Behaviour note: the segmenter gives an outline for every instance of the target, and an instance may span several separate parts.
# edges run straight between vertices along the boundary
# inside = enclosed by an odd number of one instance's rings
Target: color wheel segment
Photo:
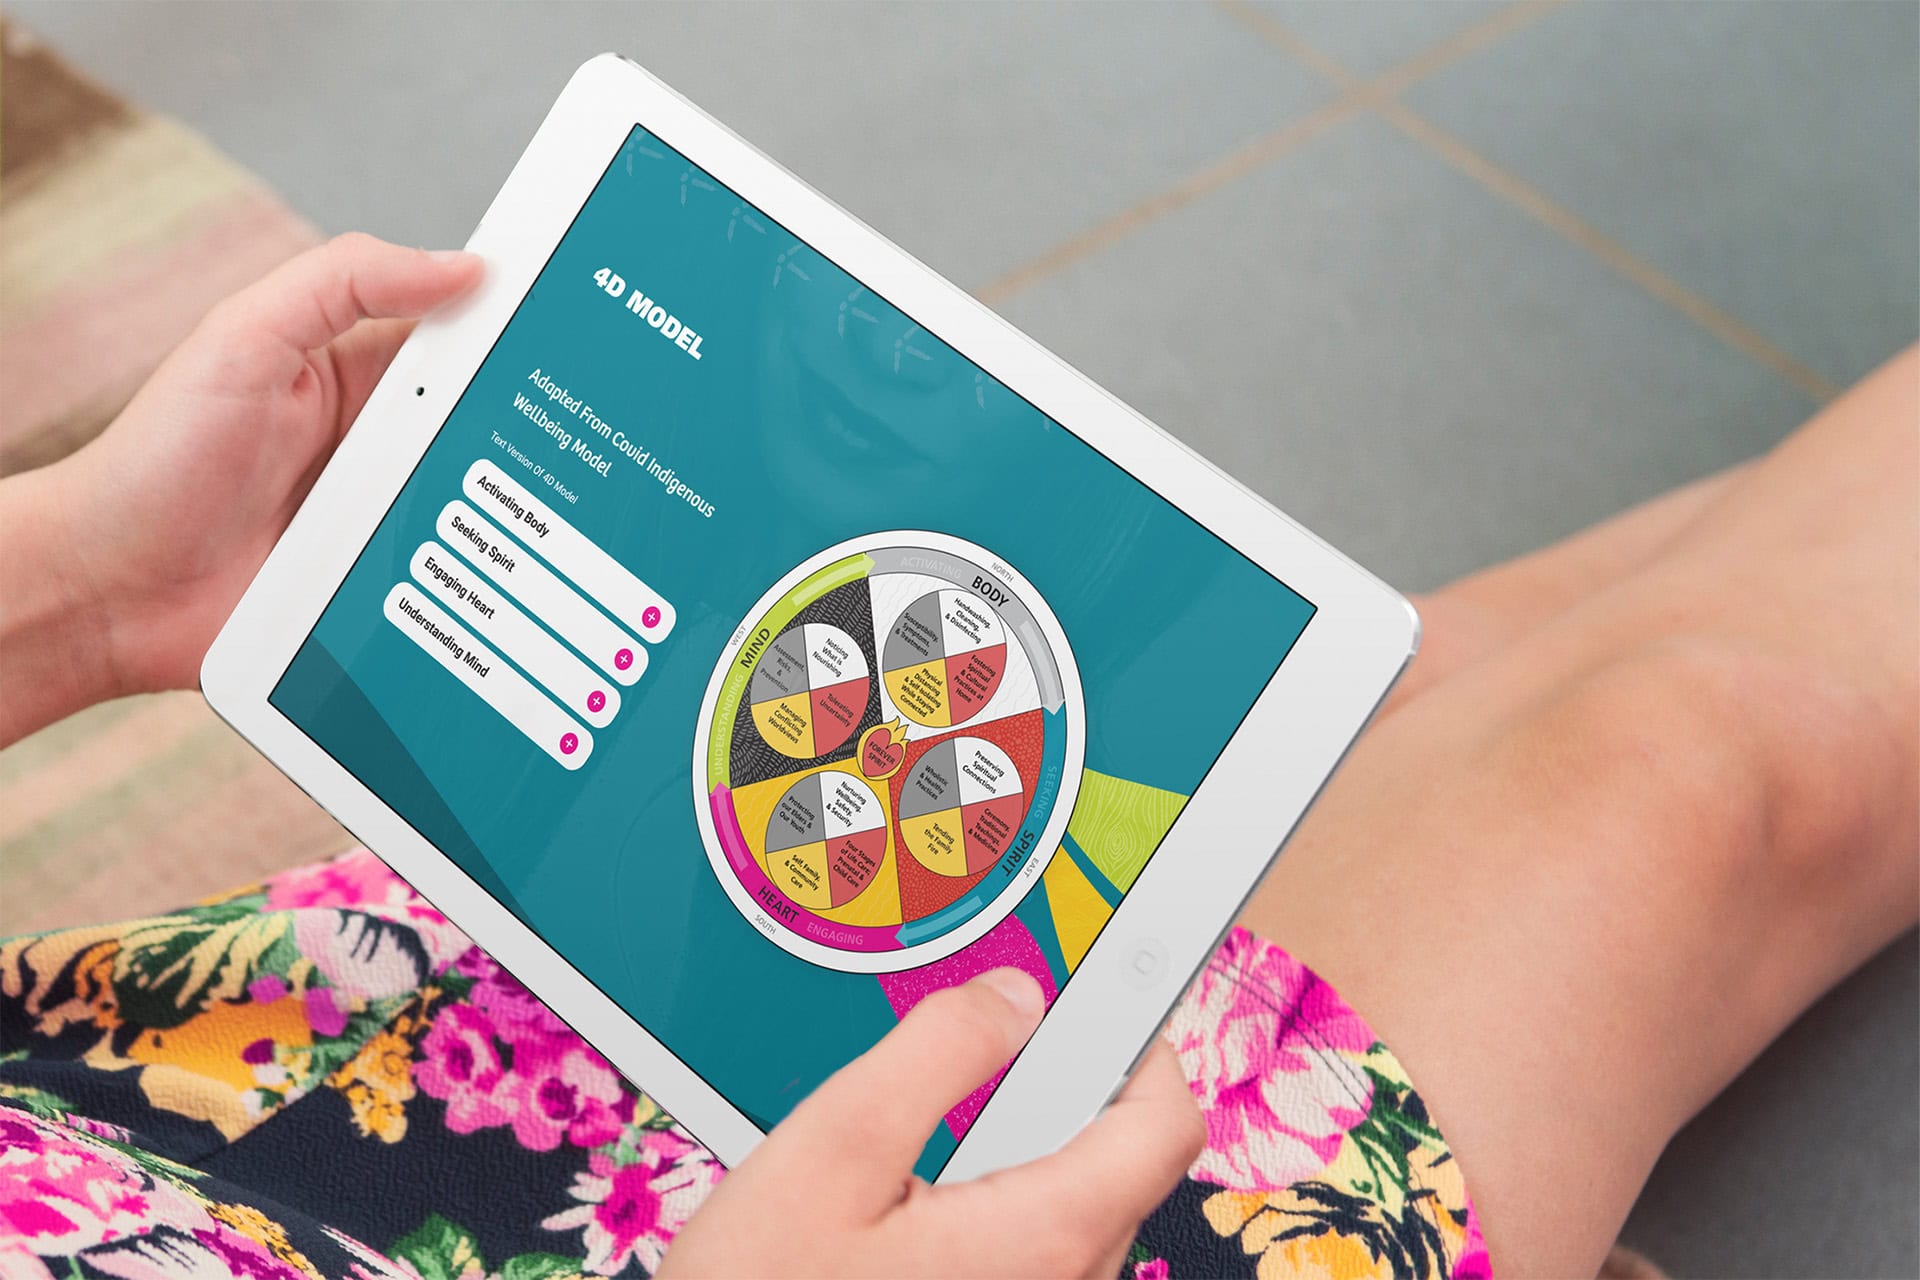
[[[831,770],[805,777],[791,786],[775,805],[766,830],[766,867],[770,880],[797,905],[815,911],[830,910],[850,903],[871,884],[887,853],[887,815],[880,799],[864,781],[849,773]]]
[[[1007,667],[1007,643],[1004,625],[992,607],[974,593],[952,587],[926,594],[911,604],[888,629],[882,660],[883,678],[889,697],[905,717],[924,727],[944,728],[966,724],[986,706],[996,692]]]
[[[960,877],[984,872],[1005,853],[1026,814],[1026,798],[1022,781],[1011,759],[996,745],[981,738],[961,737],[938,743],[915,763],[903,787],[900,803],[900,829],[907,849],[921,865],[941,876]]]
[[[843,630],[825,623],[806,623],[789,628],[774,639],[757,664],[749,685],[750,711],[764,741],[782,754],[797,759],[814,759],[837,750],[857,729],[868,704],[870,668],[856,641]]]

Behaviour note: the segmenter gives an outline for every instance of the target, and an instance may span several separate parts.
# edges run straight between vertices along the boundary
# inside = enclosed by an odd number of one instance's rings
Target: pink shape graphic
[[[596,713],[602,710],[606,704],[606,697],[603,691],[595,690],[588,695],[587,704],[589,710]]]
[[[571,755],[577,750],[579,743],[576,734],[569,732],[560,737],[559,748],[563,755]]]
[[[651,628],[657,626],[661,618],[660,610],[653,606],[648,606],[640,616],[644,627]]]
[[[634,654],[630,649],[622,648],[615,654],[614,661],[616,668],[623,671],[631,667],[634,660]]]
[[[1011,914],[980,939],[959,952],[920,968],[879,976],[878,980],[897,1016],[903,1019],[914,1006],[936,991],[961,984],[986,971],[1001,967],[1016,967],[1026,972],[1040,984],[1049,1008],[1059,993],[1042,951],[1024,923]],[[1004,1067],[947,1113],[946,1124],[957,1139],[964,1136],[1006,1073]]]

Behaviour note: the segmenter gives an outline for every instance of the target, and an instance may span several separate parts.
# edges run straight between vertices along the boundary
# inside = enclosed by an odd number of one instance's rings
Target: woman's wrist
[[[45,725],[92,704],[133,691],[114,650],[113,602],[90,572],[87,546],[93,535],[84,522],[101,517],[98,507],[79,498],[84,474],[78,458],[0,480],[0,707],[0,745],[8,744]]]

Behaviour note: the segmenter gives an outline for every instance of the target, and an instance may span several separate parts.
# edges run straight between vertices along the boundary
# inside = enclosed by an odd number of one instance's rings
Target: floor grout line
[[[1208,167],[1151,197],[1146,198],[1097,223],[974,292],[977,299],[994,307],[1035,283],[1125,238],[1159,218],[1186,206],[1252,172],[1339,122],[1366,108],[1358,93],[1337,98],[1282,128],[1263,135]]]
[[[1389,102],[1377,107],[1378,115],[1416,143],[1423,146],[1490,193],[1540,223],[1741,354],[1767,368],[1821,405],[1837,397],[1843,389],[1704,297],[1686,287],[1569,210],[1399,102]]]
[[[1414,111],[1398,97],[1402,91],[1432,71],[1520,29],[1565,2],[1550,0],[1517,4],[1371,80],[1364,80],[1271,16],[1239,0],[1222,0],[1221,8],[1268,43],[1349,93],[1366,98],[1362,105],[1498,199],[1524,213],[1735,350],[1762,365],[1820,404],[1834,399],[1842,389],[1709,300],[1673,279],[1591,224]]]
[[[1385,103],[1418,79],[1507,35],[1561,4],[1564,0],[1530,0],[1511,7],[1469,27],[1374,79],[1365,81],[1285,32],[1300,51],[1280,46],[1305,62],[1309,54],[1323,63],[1311,67],[1343,89],[1335,98],[1296,120],[1260,136],[1171,187],[1124,208],[974,291],[974,297],[993,307],[1025,289],[1277,159],[1342,120]],[[1285,30],[1264,15],[1237,5],[1226,5],[1226,11],[1242,21],[1259,20],[1254,29],[1273,42]]]
[[[1502,10],[1440,42],[1422,54],[1416,55],[1380,76],[1374,83],[1385,89],[1390,97],[1396,97],[1420,80],[1470,54],[1484,50],[1566,6],[1568,0],[1518,0]]]
[[[1522,212],[1744,356],[1765,367],[1819,404],[1835,398],[1843,389],[1701,295],[1686,287],[1588,222],[1410,109],[1398,95],[1443,67],[1495,43],[1563,5],[1567,0],[1521,0],[1371,79],[1362,78],[1270,16],[1241,0],[1217,0],[1217,7],[1266,42],[1336,86],[1339,95],[1308,114],[1259,137],[1171,187],[1128,206],[974,291],[979,300],[995,307],[1016,294],[1255,171],[1351,116],[1370,111],[1495,197]]]
[[[1215,0],[1214,7],[1322,78],[1343,89],[1351,88],[1360,83],[1360,78],[1343,64],[1301,38],[1288,27],[1247,0]]]

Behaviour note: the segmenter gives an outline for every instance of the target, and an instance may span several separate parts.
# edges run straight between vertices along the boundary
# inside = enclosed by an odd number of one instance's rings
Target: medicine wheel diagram
[[[1084,704],[1076,665],[1056,618],[1025,578],[977,545],[936,533],[892,531],[865,535],[827,549],[795,568],[765,593],[721,653],[695,729],[694,778],[701,831],[713,869],[736,907],[777,946],[813,963],[843,971],[881,973],[916,967],[951,954],[986,933],[1016,907],[1060,845],[1077,794],[1084,757]]]

